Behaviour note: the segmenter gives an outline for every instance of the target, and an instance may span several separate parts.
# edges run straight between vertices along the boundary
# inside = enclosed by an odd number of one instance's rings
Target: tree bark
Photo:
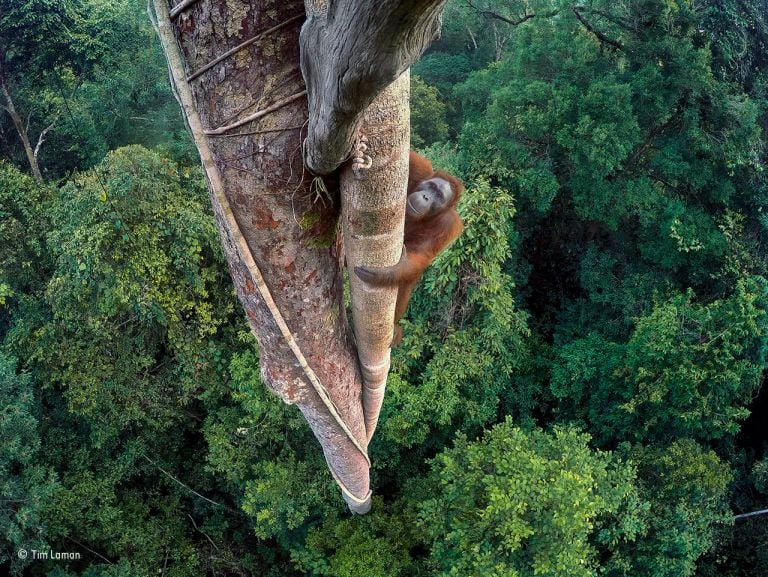
[[[343,236],[347,267],[350,272],[357,266],[389,266],[398,263],[402,253],[410,140],[409,92],[410,75],[408,70],[384,90],[365,111],[360,131],[366,137],[367,145],[366,155],[370,158],[371,168],[358,171],[347,164],[341,174]],[[383,401],[386,381],[390,366],[390,345],[392,341],[397,287],[373,287],[360,280],[354,273],[349,272],[353,322],[358,354],[364,381],[363,402],[367,439],[371,439],[375,430]]]
[[[439,33],[444,0],[307,0],[307,21],[301,31],[301,65],[307,88],[309,104],[309,124],[305,149],[305,161],[309,169],[318,174],[329,174],[348,159],[364,112],[379,93],[393,82],[418,59],[426,48]]]
[[[298,405],[320,443],[329,467],[352,511],[365,514],[370,508],[369,464],[361,398],[362,382],[351,334],[343,306],[339,254],[335,235],[339,208],[313,202],[309,188],[310,178],[303,168],[301,130],[307,117],[307,99],[295,96],[305,90],[299,67],[299,29],[304,8],[301,0],[201,0],[180,13],[170,27],[167,0],[153,0],[176,89],[208,175],[213,206],[234,283],[259,346],[262,379],[284,402]],[[262,36],[187,83],[185,78],[248,39]],[[236,122],[268,108],[272,110],[239,127]],[[174,62],[173,53],[180,46],[184,58]],[[217,128],[236,126],[215,134]]]
[[[324,174],[334,170],[352,155],[352,149],[365,136],[369,147],[366,154],[371,164],[367,170],[355,170],[348,166],[342,172],[342,218],[347,267],[350,271],[361,265],[380,267],[396,264],[401,256],[408,170],[409,128],[409,68],[438,34],[445,0],[305,0],[307,20],[301,31],[301,64],[309,99],[309,127],[304,149],[306,165],[314,172]],[[368,286],[351,273],[350,278],[353,318],[359,358],[364,378],[363,407],[367,436],[370,440],[376,428],[390,365],[390,351],[397,291],[393,288],[376,288]]]
[[[44,181],[38,164],[36,151],[32,147],[25,127],[22,119],[18,113],[13,102],[11,95],[7,87],[5,77],[0,66],[0,88],[5,102],[2,106],[9,114],[15,127],[23,146],[34,178],[41,183]]]

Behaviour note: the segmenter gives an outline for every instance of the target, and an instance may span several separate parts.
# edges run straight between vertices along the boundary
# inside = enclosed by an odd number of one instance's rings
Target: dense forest
[[[367,516],[349,515],[310,430],[295,407],[284,405],[260,383],[258,351],[232,287],[200,165],[169,84],[166,64],[142,0],[0,0],[0,479],[0,572],[28,576],[263,576],[406,577],[436,575],[475,577],[740,577],[768,575],[768,515],[746,515],[768,507],[768,391],[761,387],[768,356],[768,180],[765,145],[768,128],[768,0],[449,0],[440,38],[411,71],[412,146],[468,185],[459,207],[466,231],[428,270],[410,305],[403,344],[395,350],[381,422],[370,448],[375,509]],[[75,552],[69,558],[39,559],[20,551]]]

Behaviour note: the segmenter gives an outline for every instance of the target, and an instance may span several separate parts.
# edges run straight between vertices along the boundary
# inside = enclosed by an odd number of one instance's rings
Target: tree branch
[[[517,26],[536,17],[552,17],[558,14],[560,10],[554,10],[543,14],[527,13],[516,19],[512,19],[494,11],[481,9],[474,5],[471,0],[467,0],[467,5],[477,13],[478,15],[501,21],[512,26]]]
[[[34,178],[42,184],[43,180],[41,172],[29,140],[28,134],[23,124],[23,122],[13,103],[12,97],[8,89],[2,68],[0,66],[0,90],[5,100],[5,105],[3,107],[11,117],[12,121],[21,141]]]
[[[626,21],[618,17],[613,15],[606,11],[590,7],[578,5],[573,8],[582,12],[588,12],[596,15],[601,16],[610,22],[630,32],[634,31],[634,28]]]
[[[64,534],[64,538],[88,551],[93,554],[100,558],[110,565],[114,565],[115,564],[103,555],[94,550],[82,543]]]
[[[439,32],[443,7],[446,0],[339,0],[331,3],[325,11],[317,12],[310,0],[306,0],[308,18],[301,31],[300,39],[302,72],[307,86],[310,118],[305,149],[305,163],[315,174],[329,174],[348,158],[363,113],[377,95],[403,73],[423,52]]]
[[[469,35],[473,45],[474,50],[477,51],[478,47],[478,45],[475,37],[470,27],[466,25],[466,29]]]
[[[601,42],[621,51],[625,50],[624,46],[618,41],[609,38],[601,32],[597,30],[585,19],[583,17],[581,13],[585,9],[582,7],[576,6],[572,8],[574,14],[581,24]]]
[[[758,510],[747,513],[736,515],[734,517],[735,520],[768,514],[768,509],[764,509],[762,510]]]
[[[515,26],[519,25],[535,17],[537,14],[526,14],[522,16],[516,20],[513,20],[502,15],[491,11],[479,11],[478,14],[482,16],[486,16],[490,18],[499,20],[510,25]]]
[[[375,98],[364,114],[361,130],[366,136],[357,155],[369,159],[368,168],[357,168],[355,163],[341,169],[341,217],[345,259],[348,270],[352,271],[357,266],[393,266],[399,261],[402,254],[405,214],[406,194],[409,166],[409,114],[410,73],[406,71]],[[351,272],[349,280],[353,324],[358,357],[364,382],[362,400],[366,431],[369,442],[374,434],[385,394],[386,382],[391,363],[390,353],[393,334],[397,287],[373,287]]]
[[[34,158],[37,159],[39,151],[41,146],[45,140],[46,134],[54,127],[56,123],[58,118],[55,118],[53,122],[46,127],[39,135],[38,140],[33,152]]]
[[[165,475],[172,480],[195,495],[208,502],[216,506],[221,507],[229,509],[230,508],[225,506],[204,496],[191,488],[173,476],[146,455],[142,455],[147,461],[153,465]]]

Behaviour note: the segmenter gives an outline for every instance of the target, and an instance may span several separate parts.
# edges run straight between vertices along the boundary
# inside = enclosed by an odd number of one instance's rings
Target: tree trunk
[[[409,144],[408,75],[403,74],[438,32],[444,0],[306,0],[308,19],[298,34],[305,13],[301,0],[180,0],[169,13],[168,0],[154,0],[160,33],[176,90],[208,176],[214,210],[237,291],[259,345],[263,381],[284,400],[298,405],[321,444],[330,470],[352,511],[365,514],[370,508],[368,443],[377,423],[388,369],[396,290],[370,288],[355,278],[350,279],[358,350],[354,346],[342,301],[341,253],[337,240],[339,208],[313,197],[303,160],[317,173],[329,174],[347,160],[353,144],[360,141],[360,123],[369,142],[370,165],[365,169],[346,167],[341,171],[342,213],[347,265],[389,266],[399,261],[402,247]],[[358,366],[358,351],[365,382]]]
[[[39,166],[35,152],[32,147],[28,137],[27,131],[21,118],[16,109],[9,91],[6,84],[5,78],[0,67],[0,88],[5,102],[2,106],[9,114],[15,127],[23,146],[34,178],[39,182],[43,183],[43,178]]]
[[[356,170],[348,165],[341,173],[343,235],[347,269],[352,272],[355,266],[388,266],[396,264],[401,257],[403,242],[410,135],[409,99],[410,73],[406,71],[379,95],[365,112],[360,133],[366,137],[371,166],[364,170]],[[374,287],[366,284],[350,271],[350,281],[353,321],[358,353],[364,380],[363,405],[368,441],[373,437],[384,396],[385,385],[390,365],[390,346],[393,336],[394,312],[398,287]]]
[[[305,162],[310,169],[322,174],[333,170],[350,157],[355,143],[357,149],[365,136],[369,147],[365,154],[371,165],[360,171],[347,166],[342,172],[342,216],[347,268],[351,271],[358,265],[377,267],[395,265],[401,257],[408,170],[409,129],[409,68],[438,34],[445,0],[305,0],[307,20],[301,31],[301,63],[309,100],[309,125],[304,150]],[[353,320],[360,361],[364,378],[363,401],[367,435],[370,441],[377,424],[390,364],[390,349],[397,292],[394,288],[373,288],[350,273]]]
[[[369,465],[361,398],[362,383],[355,350],[343,306],[339,255],[336,239],[337,207],[313,202],[309,189],[310,177],[303,168],[301,135],[308,114],[299,62],[299,31],[305,11],[301,0],[265,0],[255,3],[238,0],[201,0],[180,13],[170,31],[167,0],[154,0],[160,31],[176,87],[208,177],[214,209],[234,283],[259,346],[262,380],[286,402],[298,405],[320,443],[329,467],[352,511],[365,514],[370,508]],[[208,64],[231,51],[228,56],[209,68]],[[183,58],[173,59],[180,44]],[[184,77],[203,71],[188,83]],[[257,111],[272,111],[258,116]]]

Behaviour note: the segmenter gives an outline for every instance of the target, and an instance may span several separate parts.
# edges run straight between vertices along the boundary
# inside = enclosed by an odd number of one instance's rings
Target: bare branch
[[[200,529],[192,516],[188,513],[187,514],[187,515],[190,519],[195,529],[207,538],[211,545],[218,551],[220,550],[219,548],[212,539],[209,535]]]
[[[43,179],[35,156],[29,140],[27,131],[24,126],[23,122],[15,107],[0,67],[0,92],[3,96],[6,104],[4,107],[10,116],[24,148],[33,176],[38,182],[42,183]]]
[[[581,12],[588,12],[602,17],[614,24],[628,31],[633,31],[634,29],[628,22],[606,11],[590,7],[582,6],[576,6],[573,8]]]
[[[53,119],[55,120],[50,124],[41,132],[39,136],[38,141],[34,149],[33,154],[36,160],[38,158],[38,154],[41,146],[45,140],[46,134],[55,126],[57,119]]]
[[[479,15],[492,19],[496,19],[512,26],[517,26],[536,17],[551,17],[558,14],[560,10],[555,10],[542,14],[530,13],[526,13],[518,18],[517,19],[513,19],[494,11],[479,8],[470,1],[472,0],[467,0],[467,6],[473,10]]]
[[[113,562],[106,558],[106,557],[77,540],[70,537],[66,535],[63,536],[71,542],[79,546],[100,558],[110,565],[113,565]]]
[[[736,515],[734,517],[735,520],[756,516],[768,514],[768,509],[764,509],[762,510],[758,510],[747,513]]]
[[[478,49],[478,45],[475,37],[470,27],[466,25],[466,29],[469,35],[473,45],[473,47],[475,51]]]
[[[535,17],[537,14],[526,14],[516,20],[513,20],[502,15],[494,12],[488,11],[480,11],[478,15],[486,16],[490,18],[499,20],[513,26],[519,25]]]
[[[575,6],[577,7],[573,7],[573,13],[582,25],[601,42],[621,51],[625,50],[624,46],[618,41],[609,38],[602,33],[594,28],[580,13],[584,11],[583,7]]]
[[[219,507],[223,507],[228,509],[229,508],[202,495],[174,477],[164,469],[157,464],[156,462],[145,455],[142,455],[147,461],[153,465],[169,478],[195,495],[212,504]]]

